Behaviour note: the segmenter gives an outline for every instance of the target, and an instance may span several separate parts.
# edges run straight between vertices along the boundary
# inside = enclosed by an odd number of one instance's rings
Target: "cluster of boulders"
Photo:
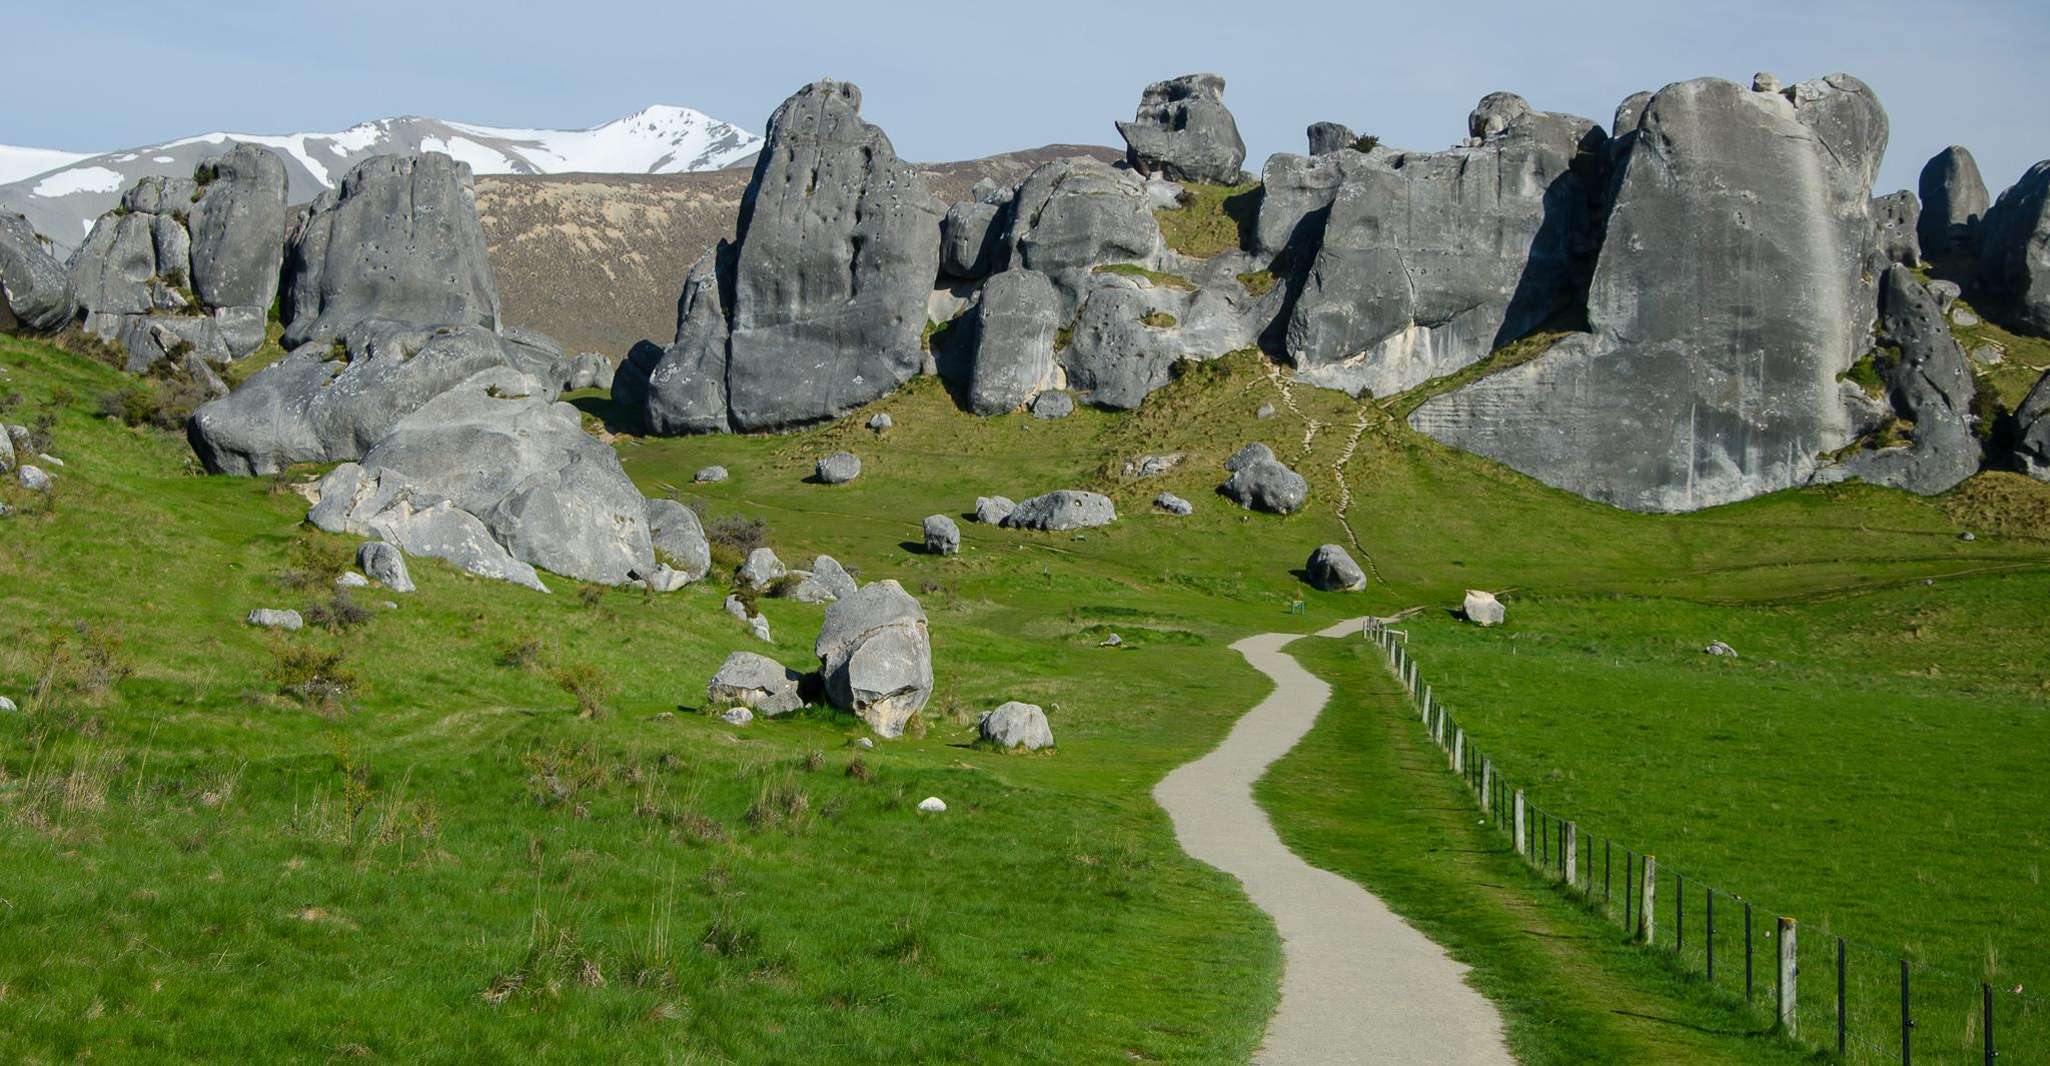
[[[1060,417],[1079,399],[1100,408],[1129,409],[1171,379],[1174,364],[1256,346],[1293,364],[1299,378],[1359,394],[1391,395],[1459,372],[1544,329],[1563,334],[1549,348],[1421,404],[1410,417],[1416,429],[1585,496],[1635,510],[1684,511],[1794,486],[1853,477],[1934,492],[1982,465],[1970,380],[1913,384],[1947,349],[1908,322],[1932,292],[1911,272],[1967,258],[1973,294],[2018,328],[2050,333],[2050,163],[1991,203],[1968,153],[1954,148],[1930,162],[1920,193],[1871,194],[1889,123],[1870,88],[1842,73],[1787,86],[1763,73],[1748,86],[1706,77],[1625,99],[1610,124],[1538,109],[1512,92],[1490,93],[1468,114],[1464,141],[1440,152],[1397,150],[1332,121],[1311,126],[1309,153],[1267,159],[1235,247],[1199,258],[1167,246],[1156,213],[1188,203],[1187,183],[1236,185],[1245,153],[1216,75],[1197,74],[1149,85],[1123,133],[1128,155],[1121,167],[1074,159],[1046,163],[1012,187],[986,182],[943,211],[859,111],[859,92],[840,82],[808,85],[777,111],[733,241],[708,254],[687,278],[675,344],[622,370],[613,394],[659,433],[774,428],[832,417],[927,370],[945,376],[970,411]],[[1877,397],[1844,379],[1869,352],[1875,323],[1887,348],[1907,342],[1939,351],[1902,356]],[[1264,465],[1237,479],[1233,499],[1282,511],[1300,505],[1293,481]],[[917,349],[924,323],[951,322]]]
[[[1227,460],[1225,466],[1229,476],[1217,491],[1243,508],[1279,514],[1290,514],[1300,509],[1307,500],[1308,484],[1305,478],[1280,460],[1267,444],[1255,442],[1238,449]]]
[[[48,493],[54,489],[54,477],[47,468],[58,468],[65,464],[47,451],[48,444],[27,427],[17,424],[0,425],[0,474],[10,474],[22,488],[34,493]],[[0,518],[12,513],[5,503],[0,503]]]

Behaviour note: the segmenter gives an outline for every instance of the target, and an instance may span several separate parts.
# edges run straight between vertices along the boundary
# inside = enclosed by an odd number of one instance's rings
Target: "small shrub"
[[[372,611],[352,599],[346,592],[337,590],[326,600],[307,605],[301,612],[304,622],[338,633],[362,625],[372,617]]]
[[[1244,289],[1252,296],[1263,296],[1272,290],[1277,283],[1277,277],[1272,269],[1259,271],[1239,273],[1236,277]]]
[[[594,718],[604,714],[612,693],[612,686],[608,677],[596,666],[587,663],[558,666],[550,674],[555,683],[575,700],[579,718]]]
[[[1141,322],[1148,327],[1159,329],[1172,328],[1177,324],[1177,320],[1174,316],[1163,311],[1154,311],[1142,316]]]
[[[602,605],[604,594],[603,586],[593,585],[588,585],[579,590],[579,604],[586,609],[595,609]]]
[[[770,584],[766,594],[773,598],[786,598],[793,594],[802,583],[803,578],[795,574],[787,574]]]
[[[865,783],[875,781],[876,773],[872,766],[857,756],[849,762],[846,768],[846,776],[856,781]]]
[[[329,362],[339,362],[346,365],[351,362],[351,356],[348,347],[344,341],[338,337],[333,340],[330,345],[324,361]]]
[[[292,565],[279,576],[280,583],[292,589],[318,588],[330,588],[341,574],[353,568],[354,552],[346,542],[313,536],[302,536],[294,541],[290,552]]]
[[[498,660],[500,666],[517,669],[530,669],[539,665],[544,658],[545,648],[540,638],[532,636],[524,636],[507,646],[501,654]]]
[[[1352,150],[1364,153],[1372,152],[1381,143],[1377,135],[1364,134],[1356,137],[1351,146]]]
[[[346,666],[346,652],[340,649],[325,649],[304,643],[281,640],[273,646],[273,661],[267,672],[280,694],[291,696],[308,705],[326,709],[338,709],[355,691],[356,679]]]

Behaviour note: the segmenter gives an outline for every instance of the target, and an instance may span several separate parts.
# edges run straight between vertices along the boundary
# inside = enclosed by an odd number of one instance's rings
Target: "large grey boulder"
[[[1818,475],[1818,481],[1850,476],[1928,496],[1947,490],[1979,470],[1982,457],[1970,410],[1976,387],[1966,354],[1950,332],[1937,299],[1902,266],[1890,268],[1882,281],[1879,346],[1873,353],[1894,414],[1913,439],[1909,445],[1859,449]]]
[[[1316,588],[1327,591],[1357,591],[1365,588],[1367,580],[1365,573],[1342,546],[1334,543],[1327,543],[1314,550],[1309,557],[1305,568],[1308,582]]]
[[[1272,458],[1257,458],[1236,467],[1218,491],[1243,508],[1279,514],[1290,514],[1300,509],[1307,500],[1308,483],[1301,475],[1286,465]]]
[[[1055,383],[1055,336],[1062,324],[1057,293],[1048,276],[1028,268],[994,274],[984,285],[973,323],[973,346],[966,392],[968,408],[976,414],[992,415],[1018,410]]]
[[[1431,400],[1412,414],[1411,425],[1439,440],[1494,459],[1547,483],[1615,506],[1642,511],[1689,511],[1809,482],[1824,454],[1848,444],[1858,430],[1856,387],[1838,380],[1867,348],[1875,303],[1869,188],[1886,142],[1887,120],[1871,90],[1849,75],[1833,75],[1778,94],[1757,92],[1716,78],[1668,85],[1646,104],[1630,141],[1588,298],[1590,333],[1567,338],[1533,359]]]
[[[1483,627],[1491,627],[1503,624],[1506,617],[1506,607],[1494,594],[1481,590],[1466,590],[1462,605],[1462,612],[1467,621]]]
[[[549,591],[532,565],[514,558],[478,517],[444,500],[417,508],[410,499],[401,499],[370,517],[366,531],[412,555],[440,559],[473,576],[516,584],[545,593]]]
[[[22,329],[37,332],[52,332],[71,322],[78,308],[71,292],[68,272],[50,253],[24,217],[18,214],[0,212],[0,331]]]
[[[803,87],[772,114],[760,156],[742,201],[735,246],[700,263],[687,284],[677,339],[650,375],[649,424],[653,432],[778,429],[831,418],[882,396],[920,372],[926,303],[939,269],[941,209],[915,168],[899,160],[884,132],[860,119],[860,92],[854,85],[825,80]]]
[[[969,280],[985,277],[996,266],[1001,243],[1001,221],[1004,210],[1004,204],[979,201],[963,201],[950,205],[941,222],[942,246],[939,270],[947,276]]]
[[[380,541],[367,541],[358,548],[357,564],[367,577],[382,584],[389,591],[400,593],[416,591],[406,565],[403,552],[395,545]]]
[[[697,514],[690,508],[675,500],[663,498],[650,498],[645,501],[645,516],[649,531],[651,547],[658,563],[665,563],[683,575],[687,582],[699,580],[709,572],[711,561],[709,541]]]
[[[1165,247],[1143,182],[1131,172],[1115,169],[1096,160],[1059,160],[1039,166],[1020,183],[1008,213],[1009,222],[996,255],[1004,269],[1022,268],[1047,274],[1061,297],[1060,317],[1064,320],[1072,315],[1092,285],[1094,268],[1108,264],[1156,262]]]
[[[253,376],[231,395],[201,407],[188,423],[188,438],[209,472],[235,474],[271,474],[293,463],[358,459],[405,417],[461,383],[494,368],[516,370],[526,361],[518,348],[491,331],[475,326],[419,326],[374,320],[357,323],[332,340],[306,343]],[[519,385],[541,399],[553,400],[560,381],[542,378]]]
[[[1311,124],[1307,129],[1308,155],[1317,156],[1352,148],[1359,138],[1350,127],[1336,122],[1322,121]]]
[[[788,570],[773,550],[767,547],[761,547],[752,550],[737,572],[739,580],[750,588],[758,590],[765,588],[787,575]]]
[[[842,564],[829,555],[822,554],[815,557],[808,571],[790,592],[788,598],[805,603],[830,603],[853,594],[859,589],[858,583]]]
[[[2034,164],[2021,180],[2001,194],[1980,223],[1979,282],[1991,306],[2012,328],[2038,336],[2050,337],[2050,159]]]
[[[923,542],[926,553],[944,556],[959,554],[961,534],[958,526],[952,518],[945,515],[935,514],[924,519],[922,527]]]
[[[1918,226],[1921,247],[1926,255],[1940,256],[1958,253],[1968,256],[1977,253],[1976,228],[1990,206],[1989,193],[1973,155],[1962,146],[1952,145],[1930,159],[1920,171],[1918,186],[1922,211]]]
[[[476,519],[512,559],[577,579],[618,586],[643,579],[655,571],[645,500],[624,473],[613,450],[584,432],[576,408],[547,398],[542,381],[497,367],[437,396],[400,421],[364,455],[359,465],[375,488],[358,487],[340,525],[352,532],[381,533],[380,515],[403,502],[419,510],[444,502]],[[324,486],[316,521],[336,522]],[[387,535],[382,538],[406,548],[401,538]]]
[[[978,522],[994,525],[1001,525],[1016,508],[1016,503],[1008,497],[1001,496],[977,497],[975,508],[975,515]]]
[[[287,176],[284,162],[271,152],[253,144],[237,144],[224,154],[201,163],[195,178],[204,179],[189,214],[191,286],[202,305],[210,309],[245,308],[253,311],[259,326],[278,296],[287,220]]]
[[[707,701],[713,705],[742,705],[763,716],[772,717],[790,713],[802,706],[799,675],[771,658],[754,652],[733,651],[724,662],[707,685]]]
[[[1154,83],[1144,90],[1133,121],[1116,123],[1127,144],[1127,163],[1142,175],[1158,174],[1171,180],[1234,184],[1240,179],[1246,150],[1232,114],[1221,101],[1226,81],[1219,75],[1201,72]]]
[[[723,240],[699,258],[687,274],[679,302],[677,333],[670,347],[655,352],[656,361],[644,367],[640,359],[631,357],[615,374],[610,392],[616,404],[642,413],[648,432],[662,436],[726,431],[731,425],[727,384],[728,348],[731,338],[729,301],[724,286],[733,277],[735,246]]]
[[[438,152],[373,156],[354,167],[335,188],[319,195],[288,237],[284,277],[285,347],[339,337],[359,323],[372,319],[478,327],[495,332],[500,324],[500,303],[488,262],[483,231],[476,215],[471,168]]]
[[[2015,461],[2021,471],[2039,480],[2050,481],[2050,373],[2046,373],[2035,385],[2015,412]]]
[[[978,734],[981,741],[1001,749],[1043,750],[1054,746],[1054,738],[1045,713],[1039,706],[1018,701],[1009,701],[982,715],[978,722]]]
[[[1914,193],[1902,190],[1885,196],[1874,198],[1871,205],[1878,248],[1887,261],[1918,268],[1922,263],[1918,226],[1921,207]]]
[[[862,468],[860,458],[853,453],[846,451],[837,451],[820,458],[815,464],[814,479],[820,483],[831,485],[844,484],[858,478]]]
[[[1290,266],[1293,273],[1301,273],[1312,262],[1322,242],[1332,205],[1346,182],[1377,166],[1391,165],[1404,154],[1378,145],[1371,151],[1336,150],[1304,156],[1281,152],[1269,157],[1263,165],[1261,194],[1255,219],[1253,252],[1265,261],[1276,263],[1277,273]]]
[[[1311,162],[1299,180],[1303,186],[1342,177],[1323,223],[1320,243],[1286,323],[1286,350],[1306,380],[1360,394],[1390,395],[1462,368],[1535,329],[1576,297],[1586,255],[1593,249],[1601,175],[1591,162],[1599,157],[1605,137],[1597,123],[1576,116],[1536,111],[1511,93],[1486,97],[1469,121],[1479,144],[1435,153],[1344,153]],[[1266,244],[1281,240],[1286,216],[1263,222]],[[1315,199],[1306,188],[1290,195],[1314,213]]]
[[[1229,472],[1236,472],[1254,463],[1264,461],[1276,461],[1277,458],[1271,447],[1264,443],[1255,441],[1247,444],[1232,453],[1225,461],[1225,469]]]
[[[933,682],[931,650],[926,617],[921,607],[895,580],[876,581],[828,607],[813,650],[820,661],[827,695],[834,707],[854,713],[879,736],[900,737],[906,723],[930,698]]]
[[[577,354],[569,363],[563,384],[563,392],[593,388],[609,390],[616,372],[614,364],[604,356],[597,353],[586,352]]]
[[[1077,490],[1057,490],[1021,501],[1003,520],[1003,526],[1057,532],[1108,525],[1116,520],[1115,503],[1102,494]]]

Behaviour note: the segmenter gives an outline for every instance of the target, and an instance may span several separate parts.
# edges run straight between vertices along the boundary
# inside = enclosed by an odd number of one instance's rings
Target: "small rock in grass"
[[[1039,706],[1017,701],[1010,701],[981,716],[978,725],[980,739],[1004,749],[1018,748],[1037,750],[1052,747],[1055,741],[1045,713]]]
[[[663,563],[658,563],[652,572],[643,579],[643,583],[651,592],[666,593],[677,591],[688,586],[692,582],[689,574]]]
[[[1256,411],[1256,418],[1263,420],[1271,418],[1275,414],[1276,410],[1273,404],[1269,403],[1263,403]]]
[[[1007,497],[999,496],[977,497],[975,509],[976,521],[992,525],[1001,525],[1016,508],[1016,503]]]
[[[1972,312],[1962,307],[1954,307],[1949,314],[1953,325],[1962,328],[1970,328],[1980,324],[1980,319]]]
[[[868,420],[867,427],[874,432],[880,433],[893,428],[894,422],[890,414],[886,412],[879,412]]]
[[[248,625],[264,628],[271,628],[287,630],[297,630],[303,627],[303,620],[298,611],[290,609],[281,609],[259,608],[251,611],[246,620]]]
[[[14,713],[19,710],[15,702],[10,697],[0,696],[0,713]]]
[[[697,470],[692,479],[698,483],[715,483],[727,481],[729,474],[724,466],[710,465]]]
[[[2002,363],[2004,356],[2000,349],[1990,344],[1976,347],[1969,353],[1973,361],[1985,366],[1996,366]]]
[[[935,796],[930,796],[919,802],[917,809],[922,812],[929,813],[940,813],[947,811],[947,805],[939,798]]]
[[[1112,648],[1121,647],[1124,643],[1119,635],[1115,633],[1110,633],[1106,639],[1099,643],[1098,647]]]
[[[1193,513],[1193,506],[1189,501],[1169,492],[1161,492],[1153,502],[1155,507],[1170,514],[1178,516],[1187,516]]]
[[[344,588],[365,588],[370,586],[370,580],[362,574],[352,570],[340,574],[335,580],[335,585]]]
[[[740,704],[771,717],[796,711],[803,704],[799,692],[800,680],[798,674],[771,658],[750,651],[733,651],[727,658],[707,685],[707,700],[714,703]]]
[[[33,465],[22,465],[17,472],[17,477],[22,486],[32,491],[41,492],[48,492],[52,486],[52,477],[41,469]]]
[[[749,619],[750,631],[756,638],[766,643],[773,643],[767,619],[761,615],[757,615]]]
[[[840,451],[828,455],[818,460],[815,466],[815,479],[820,483],[832,485],[850,482],[861,474],[861,461],[852,452]]]
[[[64,467],[65,463],[60,459],[47,453],[38,453],[37,458],[49,466],[60,468]]]
[[[926,553],[950,557],[959,553],[961,536],[958,526],[951,518],[944,515],[935,514],[923,519],[923,538]]]
[[[1484,627],[1502,624],[1506,616],[1506,608],[1493,594],[1478,590],[1467,590],[1463,605],[1463,612],[1468,621]]]
[[[730,595],[724,601],[724,610],[738,620],[747,621],[749,616],[745,603],[736,596]]]
[[[1046,420],[1062,419],[1072,414],[1075,406],[1072,397],[1064,391],[1053,390],[1040,393],[1031,403],[1029,409],[1033,419]]]
[[[1718,640],[1712,642],[1703,649],[1705,654],[1720,657],[1738,658],[1738,654],[1735,649],[1723,641]]]
[[[1972,542],[1976,540],[1975,534],[1970,531],[1965,531],[1960,533],[1958,539],[1963,542]]]
[[[849,746],[864,750],[872,750],[875,746],[873,740],[867,737],[856,737],[849,741]]]
[[[720,719],[726,723],[738,726],[744,726],[750,724],[754,716],[749,708],[742,706],[737,706],[720,713]]]
[[[1183,453],[1176,452],[1162,455],[1146,455],[1126,460],[1123,469],[1123,475],[1127,478],[1146,478],[1169,472],[1180,465],[1184,457]]]

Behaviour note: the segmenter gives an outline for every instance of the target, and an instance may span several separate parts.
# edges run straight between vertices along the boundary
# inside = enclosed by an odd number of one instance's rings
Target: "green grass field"
[[[2014,975],[2040,974],[2042,794],[2025,770],[2042,748],[2045,544],[2041,487],[2019,479],[1932,502],[1859,486],[1790,493],[1687,517],[1633,516],[1577,500],[1417,437],[1378,407],[1273,380],[1245,355],[1202,366],[1127,416],[1084,411],[1062,422],[967,417],[928,379],[826,428],[759,438],[618,441],[641,488],[766,522],[769,542],[794,566],[827,551],[867,579],[895,577],[931,617],[938,682],[923,734],[856,753],[856,723],[820,712],[736,730],[699,713],[704,683],[727,651],[758,646],[721,608],[721,580],[661,598],[551,578],[549,597],[413,561],[419,591],[345,629],[272,636],[243,626],[248,609],[327,600],[327,575],[355,542],[310,531],[292,482],[199,477],[181,439],[93,416],[116,373],[38,343],[0,339],[8,422],[50,418],[60,489],[0,524],[0,689],[23,704],[0,728],[0,1056],[19,1061],[541,1057],[695,1061],[1245,1061],[1272,1007],[1279,956],[1271,928],[1228,879],[1181,856],[1148,791],[1166,770],[1208,749],[1266,686],[1227,646],[1240,635],[1413,606],[1450,607],[1465,586],[1517,590],[1505,630],[1475,633],[1433,612],[1413,623],[1426,666],[1473,689],[1442,691],[1513,774],[1558,785],[1551,796],[1743,889],[1969,968],[1992,947]],[[1456,908],[1410,914],[1474,963],[1532,1061],[1572,1061],[1578,1047],[1669,1049],[1703,1061],[1783,1061],[1754,1018],[1616,945],[1587,944],[1565,961],[1537,950],[1519,914],[1566,932],[1599,925],[1506,872],[1486,922],[1466,929]],[[1352,822],[1412,850],[1442,827],[1377,825],[1375,804],[1428,802],[1450,783],[1415,774],[1361,797],[1304,794],[1303,783],[1353,772],[1328,746],[1337,717],[1272,776],[1262,797],[1291,841],[1403,904],[1402,884],[1448,883],[1425,850],[1388,856],[1344,838]],[[915,552],[922,517],[1063,486],[1110,491],[1122,519],[1081,537],[964,526],[960,557]],[[1213,494],[1226,453],[1264,439],[1312,480],[1311,506],[1290,518],[1243,514]],[[1060,751],[1028,758],[972,748],[974,715],[1012,697],[1048,706]],[[1355,536],[1380,577],[1365,596],[1309,592],[1293,573],[1317,544]],[[821,608],[770,600],[776,657],[806,667]],[[1711,1031],[1679,1041],[1601,1014],[1603,1004],[1641,997],[1647,1011]],[[864,459],[858,482],[806,484],[816,457],[843,446]],[[1173,473],[1127,483],[1122,460],[1172,450],[1187,456]],[[1904,844],[1963,833],[1975,844],[1904,863]],[[1743,650],[1738,664],[1702,663],[1695,630]],[[330,699],[280,694],[312,669],[340,688]],[[1187,520],[1151,512],[1162,488],[1198,503]],[[1331,653],[1315,663],[1333,679],[1372,660]],[[1566,1015],[1526,995],[1536,980],[1556,984]],[[717,461],[733,479],[698,487],[689,472]],[[1972,924],[1937,913],[1967,899],[1983,905]],[[878,408],[897,422],[880,438],[860,426]],[[1370,777],[1405,748],[1357,756]],[[912,810],[928,794],[950,804],[939,818]],[[575,399],[599,423],[611,412],[596,396]],[[1989,534],[1959,542],[1961,517]]]

